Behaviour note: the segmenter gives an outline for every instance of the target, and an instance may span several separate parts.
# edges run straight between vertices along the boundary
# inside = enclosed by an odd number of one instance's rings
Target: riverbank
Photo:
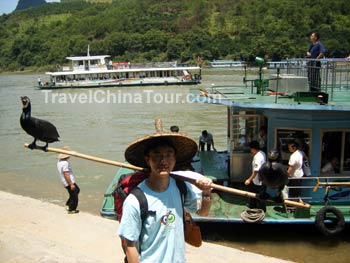
[[[69,216],[63,207],[31,198],[12,194],[0,191],[0,240],[0,261],[4,263],[21,262],[94,262],[109,263],[122,262],[123,256],[119,238],[114,235],[118,226],[118,222],[82,212]],[[208,262],[225,263],[230,262],[251,263],[255,262],[264,263],[282,263],[287,261],[277,259],[204,242],[201,248],[187,247],[187,256],[188,262]]]

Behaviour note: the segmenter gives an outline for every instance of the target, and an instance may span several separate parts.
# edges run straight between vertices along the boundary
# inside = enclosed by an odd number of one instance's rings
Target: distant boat
[[[245,62],[243,61],[225,60],[216,60],[209,62],[211,68],[243,68],[245,64]]]
[[[38,78],[38,88],[43,89],[78,88],[85,88],[123,86],[167,85],[192,85],[200,83],[201,77],[201,68],[197,66],[180,66],[175,62],[170,62],[154,63],[147,65],[134,64],[129,62],[112,62],[109,55],[90,56],[89,50],[87,56],[67,57],[71,62],[71,67],[57,65],[57,71],[53,72],[45,72],[51,79],[47,82],[43,82]]]

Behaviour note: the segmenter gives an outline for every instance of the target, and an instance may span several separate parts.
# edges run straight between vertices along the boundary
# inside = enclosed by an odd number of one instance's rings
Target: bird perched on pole
[[[20,121],[21,126],[25,132],[35,138],[34,140],[29,146],[30,149],[40,149],[47,152],[48,143],[52,143],[58,141],[59,135],[57,130],[54,125],[47,121],[32,117],[31,116],[31,103],[29,97],[23,96],[21,98],[23,109],[21,116]],[[44,146],[37,146],[36,143],[37,139],[47,144]]]

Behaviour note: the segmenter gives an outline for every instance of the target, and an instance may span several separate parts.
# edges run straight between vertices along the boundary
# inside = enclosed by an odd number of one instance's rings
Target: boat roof
[[[300,101],[296,100],[295,95],[286,96],[280,95],[264,95],[252,93],[250,87],[240,86],[214,86],[204,90],[192,89],[191,92],[194,96],[192,97],[194,101],[204,103],[224,105],[226,106],[249,109],[258,109],[281,110],[304,111],[346,111],[350,112],[350,91],[334,92],[332,97],[329,93],[329,99],[328,104],[322,105],[316,102]]]
[[[106,69],[96,69],[85,71],[68,71],[50,72],[46,72],[47,75],[56,76],[73,75],[77,75],[82,74],[80,75],[93,74],[100,74],[107,73],[105,74],[114,73],[119,73],[136,72],[140,72],[161,71],[170,71],[177,70],[175,71],[192,70],[198,70],[201,68],[197,66],[192,66],[194,67],[169,67],[163,68],[159,67],[155,68],[156,67],[148,68],[137,68],[117,69],[108,70]]]
[[[97,56],[78,56],[70,57],[66,57],[67,60],[77,61],[92,60],[99,60],[104,59],[111,56],[107,55],[99,55]]]

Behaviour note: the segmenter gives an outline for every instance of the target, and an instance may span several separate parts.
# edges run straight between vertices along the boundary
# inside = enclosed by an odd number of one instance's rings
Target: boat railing
[[[314,84],[311,82],[316,82],[321,90],[322,91],[330,94],[331,101],[335,92],[350,92],[350,60],[343,58],[319,59],[293,58],[285,61],[277,62],[268,62],[268,68],[273,70],[278,68],[281,74],[293,74],[297,76],[308,77],[309,86]]]
[[[172,61],[174,62],[159,62],[141,63],[132,63],[130,66],[130,68],[138,69],[141,68],[175,68],[179,65],[177,65],[177,61]]]
[[[298,197],[289,197],[286,199],[293,200],[298,200],[300,199],[305,201],[320,202],[324,202],[328,201],[328,196],[330,188],[339,193],[345,188],[350,188],[350,176],[336,175],[322,175],[318,176],[311,176],[299,178],[289,178],[290,181],[299,179],[303,180],[300,186],[288,186],[288,189],[300,189],[302,194]]]

